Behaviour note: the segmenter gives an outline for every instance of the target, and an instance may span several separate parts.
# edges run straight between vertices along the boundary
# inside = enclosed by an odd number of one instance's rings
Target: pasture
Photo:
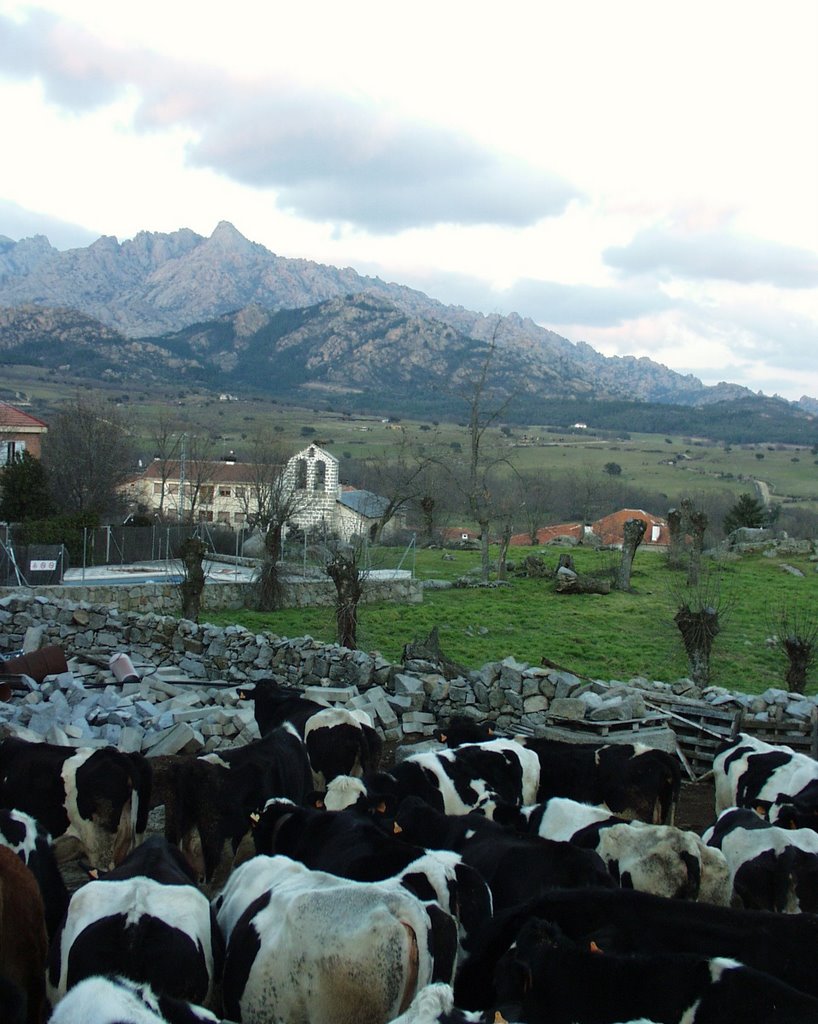
[[[685,573],[668,569],[664,554],[638,549],[629,592],[576,595],[558,594],[551,579],[530,579],[510,575],[506,584],[491,588],[425,589],[422,605],[366,604],[359,609],[358,643],[362,650],[379,651],[386,659],[399,663],[403,646],[437,628],[443,653],[470,670],[509,656],[536,665],[545,657],[575,673],[605,680],[627,680],[636,676],[669,681],[688,675],[687,662],[673,617],[680,599],[697,600],[697,592],[686,594]],[[713,646],[711,684],[756,694],[770,687],[784,687],[785,658],[769,641],[781,609],[798,610],[809,619],[818,601],[817,563],[810,556],[776,557],[755,554],[733,559],[705,559],[707,596],[722,606],[721,631]],[[332,608],[306,608],[263,613],[247,611],[203,614],[203,618],[220,625],[237,622],[256,632],[265,630],[284,637],[308,635],[327,643],[336,639]],[[413,567],[419,580],[477,578],[478,551],[418,550]],[[579,548],[570,551],[580,573],[606,573],[618,564],[619,552]],[[550,568],[556,568],[561,548],[511,548],[510,557],[519,564],[529,553],[541,557]],[[371,552],[371,564],[379,568],[396,566],[404,551],[381,547]],[[818,677],[813,676],[806,692],[818,690]]]

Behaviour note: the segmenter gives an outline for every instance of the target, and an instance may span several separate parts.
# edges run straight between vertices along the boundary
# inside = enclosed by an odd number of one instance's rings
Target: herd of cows
[[[415,753],[384,770],[379,736],[365,715],[320,705],[268,679],[241,693],[253,703],[261,739],[218,754],[149,759],[110,748],[75,749],[8,738],[0,743],[0,1024],[190,1024],[218,1020],[264,1024],[452,1024],[507,1021],[534,1024],[818,1024],[818,762],[740,734],[716,755],[714,823],[701,836],[673,825],[681,774],[675,756],[637,744],[588,746],[528,737],[496,738],[488,727],[467,719],[449,722],[437,749]],[[58,861],[80,858],[90,878],[69,894]],[[149,809],[164,804],[166,833],[145,838]]]

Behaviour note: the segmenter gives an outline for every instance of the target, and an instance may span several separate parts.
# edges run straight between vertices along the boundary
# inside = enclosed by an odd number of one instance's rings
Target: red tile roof
[[[47,424],[33,416],[6,403],[0,401],[0,430],[5,429],[26,429],[39,428],[43,431],[47,430]]]

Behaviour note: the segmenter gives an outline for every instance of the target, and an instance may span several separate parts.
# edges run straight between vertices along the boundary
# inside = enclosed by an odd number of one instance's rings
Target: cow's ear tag
[[[503,1016],[500,1011],[495,1011],[494,1018],[494,1024],[508,1024],[508,1021]]]
[[[99,873],[98,869],[94,868],[88,868],[87,873],[88,877],[92,880],[99,880]]]
[[[590,952],[595,953],[601,953],[603,952],[600,948],[595,941],[591,940],[589,948]]]
[[[393,834],[397,835],[402,833],[403,831],[402,827],[395,821],[393,824]]]
[[[314,798],[312,805],[314,809],[322,810],[325,809],[325,802],[323,798],[319,796]]]
[[[250,815],[251,827],[256,827],[260,820],[260,814],[257,812],[252,812]]]
[[[443,743],[444,745],[447,741],[447,735],[442,733],[439,736],[439,742]]]
[[[386,814],[387,810],[387,806],[385,801],[380,801],[375,807],[375,811],[380,814]]]
[[[762,805],[758,805],[755,807],[755,811],[758,815],[766,820],[767,816],[767,809]]]

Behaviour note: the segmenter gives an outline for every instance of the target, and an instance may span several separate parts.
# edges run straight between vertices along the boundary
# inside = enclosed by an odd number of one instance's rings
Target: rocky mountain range
[[[753,393],[734,384],[706,387],[693,375],[682,375],[646,358],[603,356],[584,343],[576,344],[518,315],[491,316],[442,303],[407,287],[305,260],[279,257],[222,221],[208,239],[186,229],[167,234],[143,232],[122,243],[105,235],[86,248],[58,251],[41,235],[15,242],[0,235],[0,362],[40,366],[132,386],[183,381],[221,388],[259,390],[296,400],[345,394],[350,403],[389,392],[410,407],[414,399],[451,397],[471,378],[484,359],[489,341],[497,339],[492,379],[497,391],[541,398],[623,400],[695,406],[754,399]]]

